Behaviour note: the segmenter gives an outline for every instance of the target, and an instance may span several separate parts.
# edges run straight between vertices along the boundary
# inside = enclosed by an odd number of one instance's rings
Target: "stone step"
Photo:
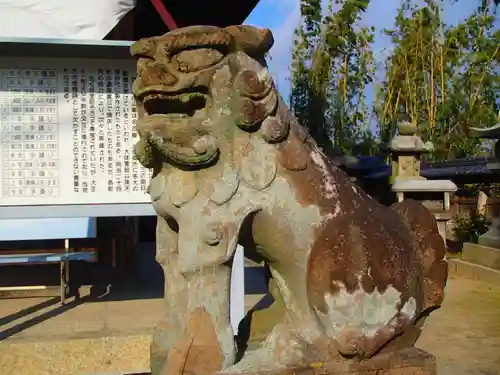
[[[461,259],[464,261],[484,266],[496,270],[500,270],[500,250],[492,247],[485,246],[472,243],[464,243],[462,255]]]
[[[449,269],[449,276],[453,276],[458,277],[478,280],[495,284],[500,285],[500,271],[487,267],[477,264],[458,259],[448,259]]]

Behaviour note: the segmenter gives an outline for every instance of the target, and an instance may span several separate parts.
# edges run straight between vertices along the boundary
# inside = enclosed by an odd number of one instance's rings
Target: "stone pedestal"
[[[238,373],[238,375],[339,375],[437,375],[435,357],[426,352],[416,348],[411,348],[388,355],[382,355],[364,362],[352,364],[347,368],[334,368],[338,364],[330,363],[323,364],[319,363],[315,363],[306,369],[293,369],[281,371],[280,373],[267,371]],[[140,372],[142,373],[96,373],[87,375],[152,375],[149,373]],[[223,375],[237,375],[224,372]]]
[[[381,355],[367,361],[352,365],[347,371],[328,371],[327,366],[322,374],[337,375],[436,375],[437,371],[436,361],[434,356],[426,352],[416,348],[411,348],[385,355]]]
[[[223,375],[310,375],[436,375],[437,371],[436,361],[434,356],[422,350],[413,347],[395,352],[384,354],[380,354],[368,360],[359,362],[350,362],[344,361],[340,362],[314,363],[306,368],[302,368],[288,369],[279,371],[263,371],[234,373],[228,372]]]
[[[309,367],[301,369],[289,369],[278,371],[268,371],[244,372],[238,373],[224,372],[223,375],[437,375],[437,370],[436,361],[434,356],[420,349],[414,347],[395,352],[384,354],[380,354],[368,360],[360,362],[341,362],[313,363]],[[149,371],[138,373],[96,373],[87,375],[150,375]]]

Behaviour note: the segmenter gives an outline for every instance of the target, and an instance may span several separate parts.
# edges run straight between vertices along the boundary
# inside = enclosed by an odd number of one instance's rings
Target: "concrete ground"
[[[142,298],[131,300],[88,300],[81,304],[70,303],[64,308],[59,305],[57,298],[29,298],[13,299],[0,299],[0,373],[22,375],[79,375],[97,373],[141,372],[147,370],[149,358],[149,345],[154,324],[162,314],[163,305],[161,298]],[[440,375],[500,375],[500,286],[464,279],[451,279],[448,284],[445,302],[442,308],[431,315],[417,345],[437,356]]]

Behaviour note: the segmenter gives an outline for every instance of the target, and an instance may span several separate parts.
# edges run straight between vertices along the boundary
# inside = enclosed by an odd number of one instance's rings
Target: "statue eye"
[[[192,72],[197,71],[208,68],[218,63],[223,59],[224,55],[220,52],[218,50],[206,48],[199,48],[201,49],[185,50],[181,51],[175,55],[171,60],[177,65],[177,69],[181,72]]]

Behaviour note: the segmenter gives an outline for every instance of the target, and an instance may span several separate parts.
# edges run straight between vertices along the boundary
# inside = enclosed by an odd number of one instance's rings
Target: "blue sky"
[[[245,22],[247,24],[271,29],[274,36],[275,42],[271,52],[271,58],[269,62],[269,68],[278,86],[278,90],[287,101],[290,90],[290,84],[288,80],[294,29],[297,25],[300,17],[299,0],[261,0]],[[381,29],[392,27],[400,0],[371,0],[368,10],[364,16],[362,23],[366,25],[372,25],[376,27],[377,33],[373,47],[375,57],[378,61],[382,61],[386,50],[390,45],[389,39],[381,34]],[[443,11],[445,22],[451,24],[458,22],[471,12],[477,5],[480,0],[461,0],[456,4],[446,5]]]

